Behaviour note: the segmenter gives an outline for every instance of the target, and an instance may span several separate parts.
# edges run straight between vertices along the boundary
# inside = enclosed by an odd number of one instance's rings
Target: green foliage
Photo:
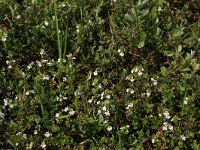
[[[199,149],[200,130],[199,114],[200,100],[200,50],[200,26],[198,18],[187,17],[191,13],[196,14],[192,9],[196,9],[195,2],[182,4],[178,8],[176,1],[171,3],[164,0],[122,1],[116,0],[81,1],[77,0],[55,1],[24,0],[20,3],[6,1],[1,8],[0,32],[0,69],[0,147],[4,149],[107,149],[131,150],[138,149]]]

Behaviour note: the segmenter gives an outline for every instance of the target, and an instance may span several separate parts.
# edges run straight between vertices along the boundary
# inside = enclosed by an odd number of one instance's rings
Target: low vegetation
[[[200,143],[200,33],[200,4],[199,0],[188,2],[184,1],[150,0],[57,0],[26,0],[17,2],[10,0],[0,0],[0,7],[0,65],[0,148],[7,149],[59,149],[63,150],[70,149],[89,149],[93,150],[100,149],[134,150],[189,149],[200,150]]]

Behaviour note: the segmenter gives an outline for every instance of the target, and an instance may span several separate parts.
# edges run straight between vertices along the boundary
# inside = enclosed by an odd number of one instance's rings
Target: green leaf
[[[167,68],[163,66],[162,68],[161,66],[161,73],[165,78],[168,74]]]
[[[143,31],[140,35],[140,43],[138,44],[138,48],[140,48],[144,47],[145,43],[146,33],[144,32]]]

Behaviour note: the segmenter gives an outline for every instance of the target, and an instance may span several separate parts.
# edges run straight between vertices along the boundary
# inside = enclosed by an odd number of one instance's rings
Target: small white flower
[[[43,141],[41,145],[42,148],[44,149],[46,146],[45,142]]]
[[[4,99],[4,106],[7,106],[8,102],[7,99]]]
[[[121,52],[118,54],[122,57],[125,55],[123,54],[125,53]]]
[[[95,70],[94,75],[95,76],[99,75],[98,74],[97,70]]]
[[[59,117],[59,113],[56,113],[55,116],[57,119]]]
[[[37,135],[38,132],[36,131],[38,130],[34,130],[34,135]]]
[[[155,141],[156,140],[152,139],[152,143],[155,143]]]
[[[36,61],[36,62],[38,66],[38,67],[42,67],[42,63],[40,61]]]
[[[170,131],[173,131],[173,127],[170,123],[169,126]]]
[[[97,114],[101,114],[101,110],[98,110]]]
[[[155,87],[157,85],[157,81],[154,81],[153,84]]]
[[[6,60],[6,64],[9,64],[11,62],[8,60]]]
[[[111,98],[111,95],[107,94],[109,95],[106,95],[106,98],[109,99]]]
[[[162,9],[160,5],[158,8],[158,11],[162,11]]]
[[[89,98],[88,103],[92,103],[92,99],[90,99]]]
[[[74,115],[75,113],[76,112],[72,109],[69,113],[70,115]]]
[[[103,106],[102,110],[106,111],[106,106]]]
[[[146,94],[148,98],[149,96],[150,98],[151,93],[147,90]]]
[[[102,84],[100,84],[102,83],[98,84],[98,88],[102,89],[100,88],[102,88]]]
[[[44,75],[43,80],[49,80],[50,78],[48,75],[46,76],[45,77]]]
[[[16,18],[16,19],[20,19],[21,17],[21,15],[17,15]]]
[[[131,91],[130,90],[128,87],[126,90],[127,93]]]
[[[186,139],[187,138],[183,135],[181,135],[180,137],[184,142]]]
[[[49,23],[48,22],[48,21],[44,21],[44,23],[47,27]]]
[[[108,110],[104,113],[106,116],[110,116],[110,112]]]
[[[28,90],[26,93],[27,97],[30,93]]]
[[[131,103],[127,106],[130,108],[134,107],[133,106],[133,104]]]
[[[107,131],[111,131],[112,129],[112,127],[110,125],[108,128],[107,126]]]
[[[189,104],[188,103],[188,97],[185,97],[184,102],[185,105]]]
[[[23,138],[26,139],[27,139],[27,134],[23,134]]]
[[[141,71],[139,71],[138,74],[140,76],[144,73]]]
[[[170,116],[168,111],[165,111],[163,114],[167,120],[168,119],[172,117]]]
[[[134,79],[132,78],[129,80],[132,82],[134,82]]]
[[[100,101],[97,101],[97,105],[101,104],[100,103]]]
[[[33,94],[35,94],[35,90],[33,90],[29,91]]]
[[[67,81],[67,78],[65,77],[63,77],[63,81]]]
[[[167,130],[167,126],[163,126],[162,128],[165,132]]]
[[[16,146],[20,145],[18,144],[20,143],[15,143]]]
[[[10,65],[9,64],[8,69],[11,69],[13,67]]]
[[[68,107],[65,107],[63,111],[66,112],[68,111]]]
[[[12,108],[15,106],[12,104],[9,105],[11,109]]]
[[[51,133],[47,132],[43,135],[48,138],[49,137],[51,136]]]
[[[133,93],[135,92],[132,88],[130,92],[131,94],[135,94]]]

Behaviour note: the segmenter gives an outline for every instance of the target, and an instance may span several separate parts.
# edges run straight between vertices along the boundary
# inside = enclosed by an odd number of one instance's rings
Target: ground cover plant
[[[28,0],[21,1],[0,0],[0,80],[0,149],[7,149],[85,149],[112,149],[122,150],[127,149],[133,150],[170,149],[189,149],[200,150],[200,145],[200,55],[200,0],[185,1],[149,0]]]

